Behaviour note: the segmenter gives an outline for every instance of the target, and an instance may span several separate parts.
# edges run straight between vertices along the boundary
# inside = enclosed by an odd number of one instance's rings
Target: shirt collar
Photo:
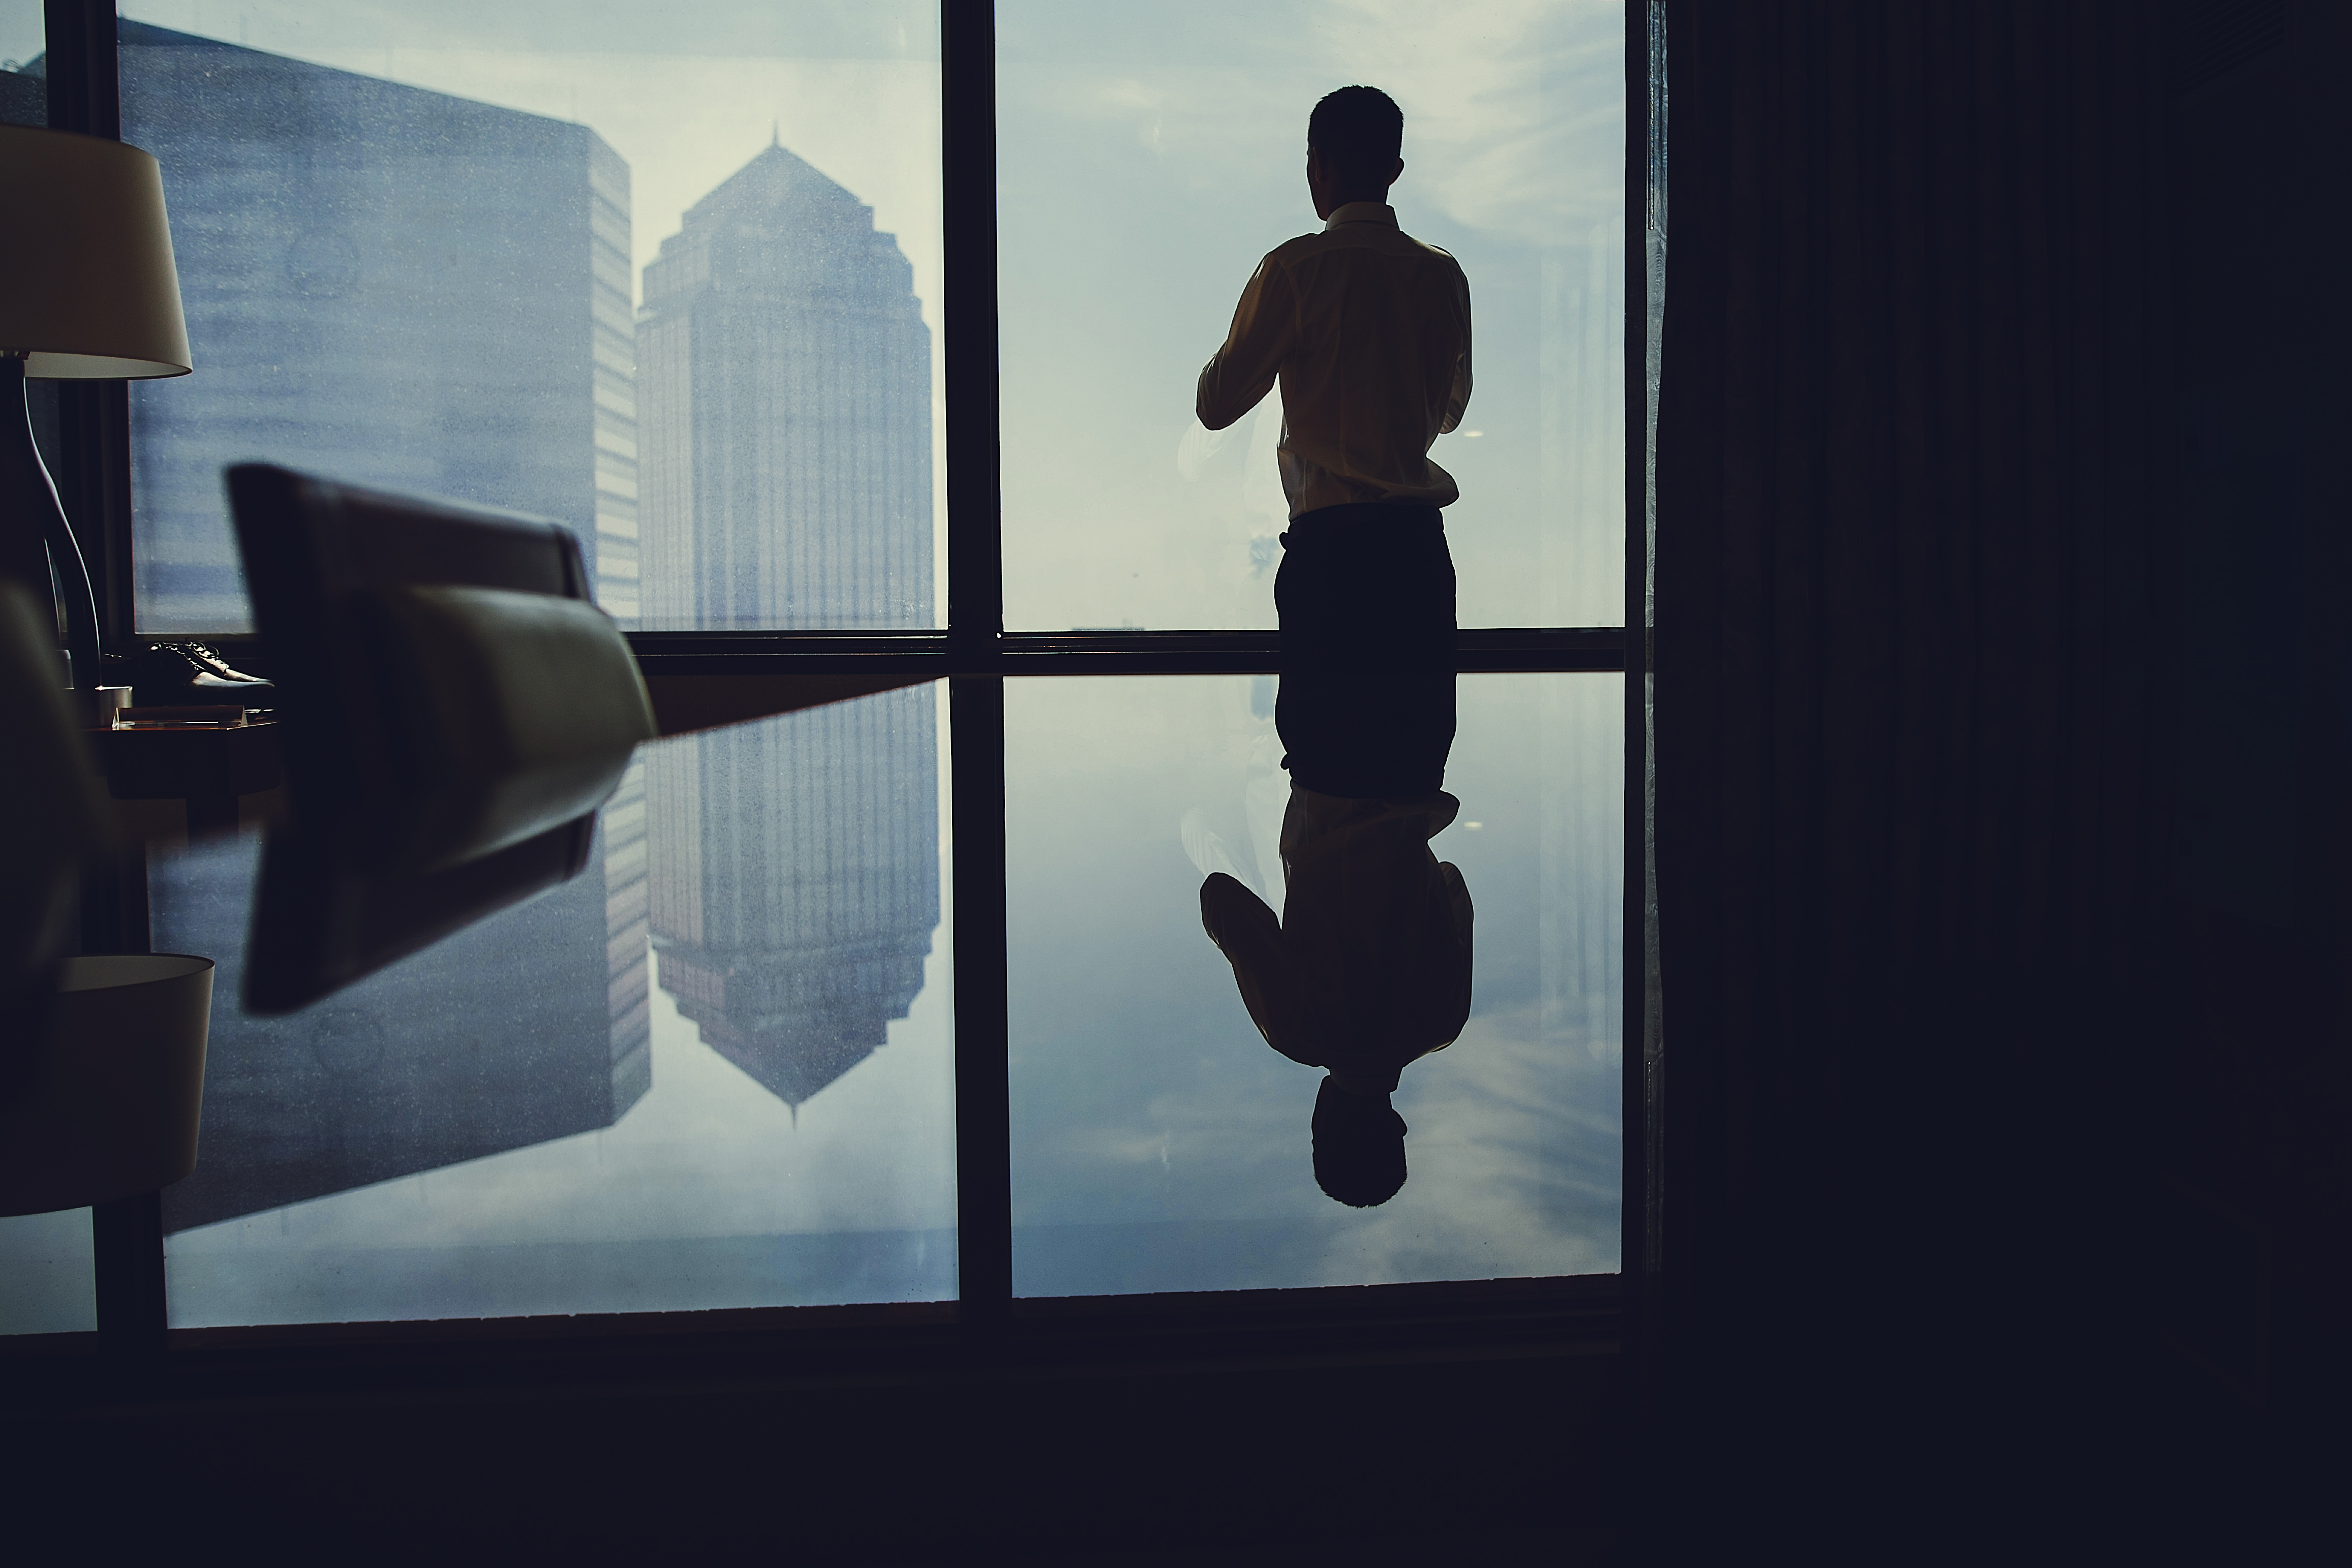
[[[1391,227],[1399,226],[1392,207],[1383,204],[1369,202],[1348,203],[1336,209],[1326,222],[1324,233],[1342,224],[1365,222],[1383,224]]]

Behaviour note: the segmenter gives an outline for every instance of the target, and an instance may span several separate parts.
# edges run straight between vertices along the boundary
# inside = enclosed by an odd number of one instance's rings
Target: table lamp
[[[93,590],[85,561],[33,438],[22,384],[28,379],[149,379],[185,374],[193,370],[157,161],[142,150],[104,138],[33,128],[0,126],[0,212],[9,223],[9,244],[0,247],[0,579],[20,582],[38,602],[56,606],[60,643],[69,657],[70,686],[92,707],[100,678],[99,627]]]
[[[117,853],[120,840],[83,737],[75,732],[65,693],[41,677],[54,667],[54,608],[13,582],[0,581],[0,733],[8,737],[9,766],[0,769],[0,1217],[47,1212],[150,1195],[189,1174],[196,1156],[214,962],[197,956],[142,954],[67,956],[74,889],[85,866]]]

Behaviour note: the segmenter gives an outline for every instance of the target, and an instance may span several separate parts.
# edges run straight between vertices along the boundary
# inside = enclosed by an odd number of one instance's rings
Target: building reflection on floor
[[[940,917],[936,692],[924,685],[687,738],[657,749],[651,759],[653,936],[662,986],[707,1043],[795,1109],[884,1045],[888,1021],[905,1017],[923,985],[924,966]]]
[[[634,768],[605,820],[587,872],[538,899],[501,913],[305,1010],[281,1018],[247,1017],[236,1004],[257,841],[250,838],[156,862],[150,873],[154,946],[218,957],[197,1169],[164,1194],[166,1230],[182,1230],[609,1125],[650,1090],[642,768]]]
[[[223,953],[197,1171],[165,1194],[167,1229],[178,1231],[612,1125],[652,1088],[646,995],[648,917],[662,984],[709,1046],[795,1110],[872,1054],[919,995],[940,909],[935,690],[925,685],[657,746],[607,812],[592,869],[542,898],[505,912],[305,1011],[282,1019],[247,1018],[236,1007],[238,957],[223,934],[245,930],[251,885],[252,840],[158,863],[154,880],[157,947]]]

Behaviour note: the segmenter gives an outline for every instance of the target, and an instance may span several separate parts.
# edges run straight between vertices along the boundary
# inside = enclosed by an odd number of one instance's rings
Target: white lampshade
[[[155,378],[186,374],[193,369],[157,160],[140,149],[102,138],[33,128],[0,126],[0,220],[8,238],[0,247],[0,352],[26,354],[26,376],[54,379]]]

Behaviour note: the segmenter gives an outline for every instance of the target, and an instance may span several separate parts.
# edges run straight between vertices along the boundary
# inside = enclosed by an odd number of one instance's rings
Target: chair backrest
[[[596,809],[617,784],[635,745],[655,735],[646,689],[618,629],[593,605],[582,549],[569,530],[543,519],[349,486],[273,466],[246,464],[227,471],[229,494],[254,612],[282,714],[289,814],[267,840],[245,975],[244,1004],[255,1013],[288,1012],[580,872],[590,851]]]

